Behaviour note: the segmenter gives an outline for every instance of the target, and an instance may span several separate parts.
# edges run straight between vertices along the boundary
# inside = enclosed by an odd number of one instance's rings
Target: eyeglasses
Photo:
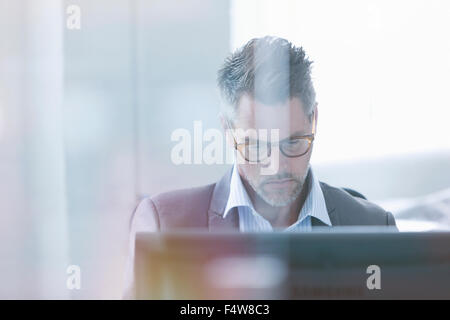
[[[277,145],[284,156],[292,158],[300,157],[308,153],[314,140],[315,134],[315,118],[313,112],[313,123],[312,134],[308,135],[293,136],[282,140],[276,143],[272,143],[268,141],[252,140],[247,136],[244,143],[237,143],[235,136],[233,134],[234,146],[237,151],[238,150],[244,159],[249,162],[258,163],[268,159],[271,155],[272,148]],[[229,122],[228,124],[229,128],[231,129]]]

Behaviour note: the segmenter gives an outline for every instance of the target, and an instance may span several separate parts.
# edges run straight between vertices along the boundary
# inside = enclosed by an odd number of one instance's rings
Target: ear
[[[229,123],[228,119],[222,114],[224,113],[220,113],[219,116],[219,117],[224,134],[225,132],[226,144],[232,148],[234,148],[234,142],[231,130],[230,131]]]
[[[318,103],[316,102],[314,107],[314,111],[315,125],[315,132],[317,132],[318,115]]]
[[[222,128],[224,132],[228,129],[227,121],[224,115],[222,114],[224,113],[219,113],[218,117],[220,121]]]

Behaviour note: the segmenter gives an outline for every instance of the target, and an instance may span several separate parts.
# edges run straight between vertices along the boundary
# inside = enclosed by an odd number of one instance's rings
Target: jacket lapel
[[[324,197],[327,210],[331,223],[332,226],[339,226],[340,224],[338,211],[333,197],[331,191],[330,193],[329,187],[326,183],[320,182],[319,183]],[[313,219],[312,224],[313,227],[328,226],[318,219]]]

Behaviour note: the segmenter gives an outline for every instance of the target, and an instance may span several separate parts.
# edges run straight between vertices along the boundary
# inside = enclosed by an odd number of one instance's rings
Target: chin
[[[293,195],[287,198],[285,197],[270,197],[265,194],[260,194],[260,196],[265,202],[274,207],[283,207],[289,205],[293,203],[297,197],[296,195]]]

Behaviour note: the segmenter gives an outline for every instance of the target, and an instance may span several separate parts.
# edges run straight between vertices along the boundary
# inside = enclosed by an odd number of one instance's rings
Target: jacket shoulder
[[[186,228],[207,227],[207,213],[215,184],[211,184],[205,186],[190,188],[176,190],[157,194],[149,198],[149,199],[153,204],[160,223],[160,230],[166,230],[176,228]]]
[[[324,193],[325,200],[328,208],[329,204],[333,206],[338,224],[342,226],[359,225],[363,226],[378,225],[395,225],[395,220],[392,213],[388,212],[378,205],[365,199],[353,196],[343,189],[337,187],[331,186],[323,182],[319,182]]]

